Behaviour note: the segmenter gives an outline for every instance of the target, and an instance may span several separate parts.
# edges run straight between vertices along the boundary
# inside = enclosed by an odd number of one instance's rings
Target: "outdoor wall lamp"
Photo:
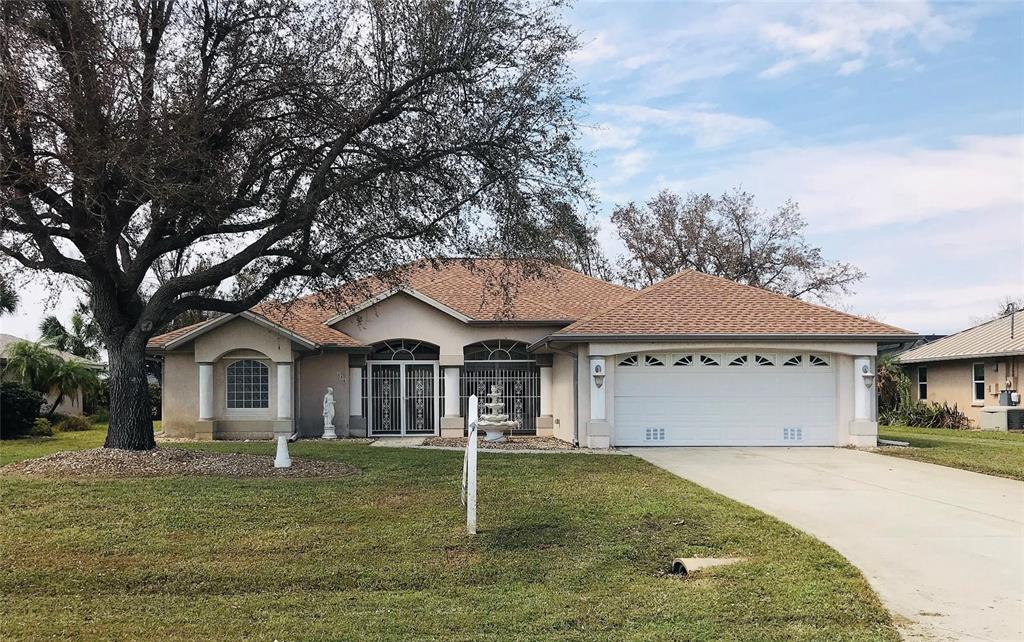
[[[874,382],[876,375],[867,364],[862,365],[862,375],[865,387],[871,388]]]
[[[592,369],[592,374],[595,384],[597,388],[602,388],[605,377],[604,369],[602,364],[598,363],[594,363]]]

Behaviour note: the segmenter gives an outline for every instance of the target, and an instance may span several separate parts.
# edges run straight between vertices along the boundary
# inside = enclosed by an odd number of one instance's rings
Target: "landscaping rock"
[[[359,470],[344,463],[303,459],[292,459],[291,468],[274,468],[274,457],[235,453],[217,453],[179,448],[159,448],[148,451],[137,451],[97,448],[88,450],[63,452],[10,464],[0,469],[0,475],[67,478],[95,477],[100,478],[125,478],[179,476],[220,476],[242,478],[334,478],[357,474]]]
[[[496,450],[574,450],[573,444],[551,437],[537,437],[529,436],[517,437],[511,436],[502,442],[488,442],[481,437],[478,441],[479,449]],[[423,445],[427,446],[465,448],[467,444],[467,437],[435,437],[424,440]]]

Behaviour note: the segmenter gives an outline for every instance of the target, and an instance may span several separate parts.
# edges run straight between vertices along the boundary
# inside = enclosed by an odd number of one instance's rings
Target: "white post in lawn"
[[[466,526],[468,534],[476,534],[477,474],[477,445],[478,409],[478,399],[476,395],[471,395],[468,402],[469,433],[464,461],[462,491],[462,500],[467,509]]]
[[[288,437],[285,435],[279,435],[277,438],[277,450],[274,464],[275,468],[290,468],[291,464],[291,461],[288,450]]]

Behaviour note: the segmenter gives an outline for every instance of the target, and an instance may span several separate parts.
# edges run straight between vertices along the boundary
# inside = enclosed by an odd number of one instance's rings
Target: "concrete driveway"
[[[825,448],[634,448],[627,451],[675,474],[772,515],[826,542],[859,567],[891,612],[907,639],[952,640],[1024,640],[1024,483],[856,450]]]

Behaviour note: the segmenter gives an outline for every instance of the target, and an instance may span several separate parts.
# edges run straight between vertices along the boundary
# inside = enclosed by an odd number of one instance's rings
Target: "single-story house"
[[[163,427],[169,436],[223,439],[264,438],[293,430],[305,438],[323,435],[323,401],[327,387],[333,388],[336,429],[342,436],[464,435],[469,397],[500,385],[508,414],[519,423],[521,433],[549,436],[591,447],[658,445],[875,445],[877,430],[873,377],[877,343],[914,336],[906,330],[687,269],[639,292],[554,266],[543,280],[516,280],[518,289],[508,302],[493,294],[490,272],[518,273],[516,263],[452,260],[434,266],[424,263],[413,267],[399,286],[363,281],[359,301],[342,306],[328,304],[330,297],[319,295],[299,299],[286,308],[265,304],[237,315],[228,315],[152,338],[148,350],[163,357]]]
[[[1024,310],[998,318],[899,354],[900,363],[904,365],[913,384],[913,397],[918,400],[956,405],[976,425],[980,425],[983,411],[988,407],[1004,407],[1009,394],[1020,390],[1021,369],[1024,364]]]
[[[77,390],[73,395],[65,396],[55,411],[64,415],[83,415],[83,394],[81,390]],[[0,376],[4,381],[12,380],[12,376],[6,372],[6,360],[5,354],[9,345],[29,340],[5,333],[0,333]],[[51,351],[62,359],[80,361],[97,371],[101,371],[105,368],[104,364],[87,360],[70,353],[51,348]],[[57,397],[57,392],[51,392],[46,395],[46,402],[52,405]]]

